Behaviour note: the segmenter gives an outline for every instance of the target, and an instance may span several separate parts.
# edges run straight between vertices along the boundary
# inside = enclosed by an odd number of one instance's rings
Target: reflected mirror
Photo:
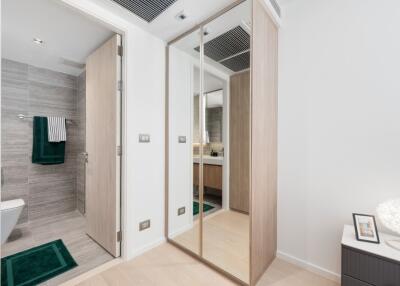
[[[205,102],[204,106],[205,118],[204,131],[206,140],[203,145],[204,157],[203,161],[204,183],[203,199],[204,205],[202,238],[203,250],[203,258],[244,282],[249,284],[249,226],[250,154],[249,150],[250,126],[250,53],[251,15],[251,1],[245,1],[204,26],[205,35],[203,40],[204,44],[204,82]],[[217,81],[221,86],[216,86]]]
[[[198,157],[194,150],[195,145],[199,151],[201,126],[200,121],[201,114],[199,97],[200,93],[200,54],[192,48],[200,45],[201,35],[200,30],[196,30],[168,47],[169,79],[169,105],[168,114],[169,118],[168,135],[169,140],[168,185],[168,237],[172,241],[200,256],[200,229],[199,180],[200,170],[198,164]]]
[[[196,254],[243,283],[249,284],[250,263],[249,258],[249,222],[250,170],[250,45],[251,23],[251,0],[242,2],[192,33],[186,35],[168,46],[168,99],[168,153],[168,236],[170,241]]]

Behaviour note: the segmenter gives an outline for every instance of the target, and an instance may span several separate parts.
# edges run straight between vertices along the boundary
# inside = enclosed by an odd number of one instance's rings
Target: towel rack
[[[31,119],[34,117],[30,116],[27,116],[23,114],[18,114],[17,117],[22,120],[25,119]],[[66,123],[69,124],[73,124],[74,121],[70,119],[66,119]]]

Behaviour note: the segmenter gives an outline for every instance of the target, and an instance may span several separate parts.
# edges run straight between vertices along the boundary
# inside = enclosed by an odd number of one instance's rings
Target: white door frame
[[[122,234],[121,249],[121,258],[125,260],[128,258],[128,252],[130,241],[127,237],[127,221],[129,218],[127,215],[127,177],[126,170],[127,154],[126,150],[127,142],[127,104],[126,95],[128,94],[127,77],[127,55],[129,50],[128,48],[127,41],[129,30],[129,24],[117,19],[113,19],[115,17],[107,17],[103,14],[112,13],[104,10],[95,4],[88,1],[76,0],[60,0],[67,6],[74,9],[88,17],[96,21],[122,36],[123,55],[122,60],[122,96],[121,105],[122,103],[121,112],[121,146],[122,150],[121,163],[121,227]]]

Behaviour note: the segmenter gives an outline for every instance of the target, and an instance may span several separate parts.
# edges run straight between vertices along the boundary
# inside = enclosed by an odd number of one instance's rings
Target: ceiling
[[[61,72],[74,75],[78,75],[83,71],[82,66],[78,68],[67,64],[63,63],[63,59],[79,64],[84,64],[87,57],[98,47],[113,35],[114,33],[100,24],[53,0],[2,0],[1,22],[2,34],[2,57]],[[44,41],[44,45],[38,45],[33,42],[33,38],[39,38]]]
[[[82,69],[61,63],[64,59],[74,63],[83,64],[88,55],[114,33],[99,23],[93,21],[55,0],[2,0],[2,53],[3,57],[62,72],[75,75],[79,74]],[[172,3],[168,8],[152,21],[148,22],[111,0],[90,0],[96,3],[163,40],[168,41],[188,30],[222,9],[235,2],[237,0],[168,0]],[[240,25],[244,28],[242,19],[249,22],[250,14],[241,18],[235,17],[236,9],[207,25],[208,34],[205,38],[206,41],[219,35],[236,25]],[[187,17],[184,21],[177,20],[175,16],[183,11]],[[45,41],[41,47],[31,41],[36,37]],[[292,0],[278,0],[279,4],[284,5]],[[187,48],[193,49],[197,46],[192,42]],[[230,70],[225,68],[225,72],[229,74]],[[223,69],[221,64],[219,69]]]
[[[242,30],[244,34],[251,33],[251,1],[246,1],[230,10],[211,22],[204,26],[208,34],[204,37],[205,47],[207,47],[207,43],[214,42],[212,41],[224,36],[229,31],[238,29]],[[200,32],[197,30],[183,38],[173,44],[173,46],[179,49],[187,54],[192,56],[195,60],[199,60],[200,55],[196,49],[200,43]],[[206,56],[204,61],[226,75],[230,75],[237,70],[234,68],[232,69],[228,68],[237,64],[235,60],[231,65],[224,65],[205,51]],[[238,38],[231,39],[227,39],[226,45],[232,48],[235,46],[228,40],[238,40]],[[221,55],[223,61],[226,55]]]
[[[224,8],[236,2],[238,0],[175,0],[177,1],[166,0],[164,1],[174,2],[162,13],[149,23],[125,8],[111,0],[92,0],[103,7],[117,14],[124,19],[144,29],[157,37],[167,41],[171,40],[188,30],[197,25]],[[187,17],[184,21],[177,21],[176,16],[183,11]],[[294,0],[277,0],[279,5],[284,5]],[[118,0],[121,2],[134,2],[139,0]],[[148,0],[140,0],[142,3],[150,1]]]
[[[92,0],[95,2],[100,4],[107,9],[117,14],[121,17],[130,22],[131,22],[149,32],[157,37],[167,41],[171,40],[177,36],[195,26],[220,10],[237,1],[235,0],[178,0],[155,19],[149,23],[113,1],[109,0]],[[187,17],[184,21],[178,21],[175,17],[178,13],[184,11]]]
[[[292,2],[296,1],[294,0],[277,0],[277,2],[281,7],[291,3]]]

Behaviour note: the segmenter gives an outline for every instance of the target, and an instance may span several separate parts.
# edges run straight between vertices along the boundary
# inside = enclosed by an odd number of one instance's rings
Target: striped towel
[[[48,141],[51,142],[61,142],[66,141],[66,119],[62,117],[47,117],[48,121]]]

